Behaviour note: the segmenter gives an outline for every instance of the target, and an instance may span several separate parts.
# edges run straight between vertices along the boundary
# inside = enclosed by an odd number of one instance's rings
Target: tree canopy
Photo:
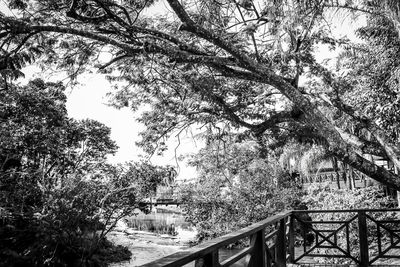
[[[126,248],[119,251],[106,241],[105,236],[115,225],[120,218],[135,213],[138,209],[148,213],[149,207],[145,200],[155,194],[157,185],[174,180],[175,171],[169,167],[154,166],[146,162],[142,162],[113,165],[107,163],[106,157],[116,151],[117,147],[115,143],[110,137],[111,129],[99,122],[89,119],[78,121],[67,117],[65,87],[60,83],[47,83],[37,78],[23,86],[0,83],[0,260],[0,266],[103,266],[105,262],[110,261],[112,251],[122,253],[118,259],[129,258],[130,254]]]
[[[182,208],[186,215],[186,220],[190,222],[196,227],[198,240],[200,241],[206,238],[211,238],[240,229],[252,223],[258,222],[281,211],[298,208],[302,194],[301,186],[288,171],[283,170],[277,162],[277,157],[271,156],[265,157],[255,141],[237,142],[234,136],[229,136],[225,144],[225,148],[220,148],[218,138],[190,158],[190,164],[197,167],[199,175],[198,181],[181,185],[179,192],[183,204]]]
[[[245,138],[256,140],[266,151],[277,143],[295,139],[310,140],[323,146],[329,154],[373,178],[395,189],[400,189],[399,176],[367,159],[364,154],[379,155],[391,161],[396,167],[400,167],[397,127],[397,105],[398,61],[396,56],[399,39],[399,5],[397,1],[346,1],[270,0],[266,1],[248,0],[167,0],[163,1],[127,0],[84,0],[30,1],[10,0],[8,4],[13,14],[0,13],[0,36],[1,46],[0,71],[5,80],[22,75],[21,67],[30,62],[36,62],[64,70],[73,78],[90,68],[96,67],[111,80],[120,82],[120,90],[115,93],[115,104],[120,106],[129,105],[136,111],[141,104],[149,104],[151,110],[144,113],[141,120],[146,126],[141,144],[149,154],[164,148],[164,139],[174,131],[181,131],[192,124],[219,129],[224,122]],[[349,40],[334,38],[327,15],[330,11],[366,17],[367,25],[360,27],[357,34],[365,41],[360,45]],[[340,47],[343,51],[337,59],[337,69],[330,68],[318,62],[315,52],[320,44],[327,44],[335,48]],[[109,62],[101,60],[103,54],[112,55]]]

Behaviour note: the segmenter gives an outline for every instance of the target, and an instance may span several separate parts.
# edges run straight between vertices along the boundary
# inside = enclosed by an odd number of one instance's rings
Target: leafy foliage
[[[352,84],[345,96],[349,105],[354,105],[366,115],[378,122],[381,127],[387,131],[393,141],[396,141],[398,137],[399,117],[399,103],[398,94],[400,61],[398,60],[400,51],[399,48],[400,41],[394,25],[388,20],[383,17],[378,17],[368,16],[368,25],[357,30],[358,35],[365,43],[359,45],[349,49],[343,55],[343,63],[340,67],[348,69],[347,78]],[[353,51],[356,53],[349,53]]]
[[[330,29],[329,10],[351,10],[353,14],[367,14],[369,26],[359,31],[369,38],[379,34],[394,44],[398,38],[395,34],[399,24],[397,6],[393,1],[331,1],[275,1],[190,0],[186,1],[166,0],[170,8],[165,9],[156,1],[63,0],[51,1],[8,1],[9,6],[15,10],[16,18],[2,13],[0,17],[1,70],[13,72],[33,60],[48,68],[65,70],[73,81],[81,73],[96,67],[117,85],[114,102],[117,107],[130,106],[136,111],[143,104],[147,108],[140,120],[146,127],[139,144],[149,154],[165,152],[166,139],[172,135],[179,135],[191,126],[218,129],[220,125],[227,125],[235,131],[246,131],[249,140],[255,137],[269,145],[267,138],[280,136],[280,145],[297,136],[315,140],[338,159],[375,179],[395,188],[400,187],[397,175],[387,170],[379,170],[363,155],[368,153],[387,157],[399,168],[397,140],[394,135],[396,115],[395,94],[385,92],[385,83],[361,83],[368,79],[368,73],[362,71],[363,53],[355,53],[358,70],[348,76],[316,59],[318,47],[326,44],[332,49],[347,46],[350,50],[358,45],[345,38],[335,38]],[[383,81],[391,68],[391,57],[396,56],[396,46],[385,45],[381,50],[386,53],[383,68],[370,68],[375,76],[370,81]],[[372,103],[363,103],[374,90],[373,98],[384,103],[376,117]],[[370,41],[363,49],[373,51],[381,45]],[[391,83],[394,89],[397,82],[394,74]],[[370,86],[373,90],[356,91]],[[9,76],[5,72],[2,77],[7,80]],[[371,24],[379,27],[371,31]],[[375,53],[375,60],[379,60],[379,53]]]
[[[318,172],[322,164],[326,162],[329,158],[329,153],[325,150],[323,146],[317,145],[311,145],[293,141],[288,143],[282,148],[282,152],[279,158],[279,162],[282,168],[286,169],[290,172],[296,172],[305,176],[308,177],[310,176],[312,172]]]
[[[113,228],[118,220],[138,209],[147,212],[149,208],[143,203],[144,199],[155,193],[156,187],[166,179],[174,179],[175,172],[169,167],[156,167],[144,162],[113,166],[106,163],[106,157],[116,151],[117,147],[110,137],[110,129],[97,121],[88,120],[78,121],[68,118],[65,106],[66,100],[61,83],[46,83],[41,80],[33,80],[23,87],[13,86],[0,91],[2,109],[0,125],[0,161],[1,165],[0,174],[0,240],[0,265],[15,266],[22,264],[33,266],[101,266],[114,257],[109,253],[120,254],[120,260],[131,257],[129,251],[121,247],[113,247],[104,237]],[[102,254],[109,255],[106,259]]]
[[[295,179],[281,169],[273,157],[264,158],[260,156],[260,151],[257,144],[250,142],[231,142],[227,143],[225,149],[218,149],[218,144],[213,143],[192,158],[192,163],[200,171],[199,180],[182,186],[181,191],[181,198],[184,203],[183,208],[186,214],[186,219],[197,227],[198,234],[198,240],[213,238],[241,228],[266,218],[282,210],[292,208],[298,204],[301,191],[297,186]]]

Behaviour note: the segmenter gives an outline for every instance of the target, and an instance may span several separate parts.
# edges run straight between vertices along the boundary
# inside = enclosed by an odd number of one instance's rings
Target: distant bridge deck
[[[141,202],[138,204],[144,205],[148,205],[159,206],[163,205],[166,206],[170,205],[174,205],[178,206],[182,204],[181,202],[175,199],[156,199],[149,201]]]

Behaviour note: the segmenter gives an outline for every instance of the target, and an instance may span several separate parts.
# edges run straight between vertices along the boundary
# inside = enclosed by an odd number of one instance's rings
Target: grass
[[[157,213],[153,214],[140,214],[134,217],[131,217],[126,220],[127,226],[136,230],[152,232],[160,234],[166,234],[174,236],[178,234],[176,227],[185,223],[182,216],[171,213]]]

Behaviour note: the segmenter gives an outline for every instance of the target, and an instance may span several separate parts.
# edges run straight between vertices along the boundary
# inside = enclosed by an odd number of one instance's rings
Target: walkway
[[[323,266],[400,266],[400,209],[364,210],[322,210],[288,211],[276,215],[238,231],[209,241],[183,252],[179,252],[142,266],[153,267],[171,267],[184,266],[209,267],[223,267],[230,266],[244,257],[249,267],[271,266]],[[248,245],[229,258],[221,259],[219,255],[219,250],[240,240],[244,241]],[[322,259],[326,261],[322,264],[317,264]]]

